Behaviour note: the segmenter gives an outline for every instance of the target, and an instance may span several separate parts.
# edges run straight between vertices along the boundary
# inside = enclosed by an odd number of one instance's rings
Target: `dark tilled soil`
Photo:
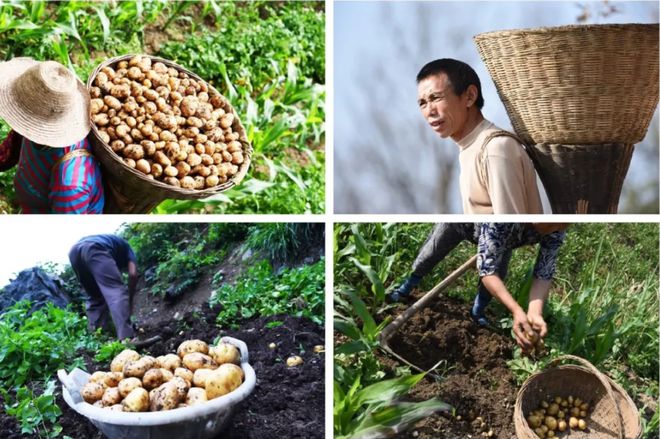
[[[197,338],[211,342],[218,336],[230,336],[243,340],[248,346],[251,364],[257,376],[257,387],[235,414],[231,424],[217,439],[324,438],[324,353],[314,353],[314,346],[324,344],[324,328],[306,319],[282,315],[265,318],[257,318],[244,321],[239,330],[221,330],[213,324],[216,313],[206,307],[202,312],[189,313],[180,321],[164,325],[144,328],[144,338],[158,334],[164,339],[141,352],[156,356],[175,351],[181,342],[188,339]],[[58,403],[64,413],[59,420],[65,434],[75,439],[104,439],[103,435],[85,418],[70,409],[58,393]],[[25,439],[33,436],[20,434],[20,427],[14,419],[6,415],[3,410],[0,414],[0,439]],[[110,364],[96,364],[90,355],[83,354],[88,370],[108,370]],[[299,355],[305,360],[303,365],[291,368],[286,366],[286,359],[293,354]],[[275,321],[282,321],[282,325],[270,328],[265,325]],[[277,344],[276,350],[267,347],[272,341]],[[0,395],[0,407],[4,403]]]
[[[414,388],[410,395],[415,400],[425,400],[435,396],[456,408],[456,418],[439,414],[423,420],[407,433],[405,437],[430,438],[456,438],[479,437],[492,431],[490,437],[510,439],[515,436],[512,420],[517,388],[514,378],[506,366],[506,361],[511,359],[515,342],[511,338],[478,326],[469,319],[469,305],[459,300],[441,296],[432,305],[413,316],[391,339],[389,344],[392,349],[404,358],[423,369],[428,370],[442,360],[436,371],[443,378],[438,381],[428,376]]]

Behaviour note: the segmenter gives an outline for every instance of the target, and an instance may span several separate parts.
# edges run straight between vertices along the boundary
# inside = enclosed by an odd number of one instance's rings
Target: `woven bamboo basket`
[[[608,25],[577,25],[531,29],[488,32],[473,37],[479,52],[490,73],[516,132],[527,144],[564,144],[568,145],[621,143],[628,145],[642,141],[658,103],[659,81],[658,24],[612,24]]]
[[[624,180],[628,170],[634,149],[634,145],[618,144],[586,145],[539,144],[526,147],[546,190],[554,214],[617,214],[618,203]]]
[[[570,395],[581,398],[590,404],[590,411],[586,419],[588,428],[583,431],[572,429],[569,437],[573,439],[637,439],[641,437],[642,431],[639,415],[635,404],[623,389],[586,360],[572,355],[567,355],[558,358],[549,368],[533,375],[525,381],[517,396],[514,413],[514,422],[517,439],[539,439],[527,423],[526,415],[532,411],[537,409],[542,401],[547,401],[557,396],[566,398]],[[561,360],[570,360],[580,364],[556,365]]]
[[[228,190],[239,184],[248,171],[253,150],[249,142],[244,128],[236,112],[223,96],[227,107],[234,113],[233,131],[239,133],[239,140],[243,146],[244,162],[240,165],[239,170],[233,177],[226,182],[217,186],[201,190],[196,190],[174,187],[163,182],[147,178],[144,174],[126,165],[118,155],[100,138],[98,130],[93,121],[90,139],[94,155],[101,164],[105,190],[105,204],[104,213],[128,213],[132,214],[149,213],[161,202],[166,199],[203,199]],[[205,83],[211,91],[220,94],[214,87],[195,74],[173,62],[159,57],[142,55],[151,58],[152,62],[160,62],[179,71],[184,72],[194,79]],[[136,54],[129,54],[108,59],[96,67],[87,81],[88,90],[92,85],[94,80],[102,68],[108,66],[115,66],[118,62],[131,59]]]

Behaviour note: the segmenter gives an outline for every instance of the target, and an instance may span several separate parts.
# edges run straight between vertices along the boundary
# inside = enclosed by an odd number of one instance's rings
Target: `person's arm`
[[[481,277],[481,281],[491,294],[511,312],[513,319],[513,329],[517,344],[524,350],[528,350],[533,347],[532,343],[527,339],[526,334],[531,332],[531,327],[527,320],[527,314],[511,295],[498,275],[494,274]]]
[[[533,330],[537,332],[543,339],[547,334],[547,325],[543,317],[543,310],[544,304],[547,299],[552,280],[534,278],[532,284],[529,296],[529,300],[527,316]]]

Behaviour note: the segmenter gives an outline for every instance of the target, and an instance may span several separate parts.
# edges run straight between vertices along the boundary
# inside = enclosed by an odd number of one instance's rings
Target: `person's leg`
[[[123,282],[121,274],[113,258],[104,250],[96,246],[90,249],[88,259],[88,266],[109,308],[111,316],[117,332],[117,336],[119,340],[133,337],[134,331],[130,321],[130,301],[128,289]]]
[[[85,258],[86,249],[84,244],[73,246],[69,254],[69,259],[72,267],[78,279],[87,295],[86,304],[86,313],[88,320],[88,329],[93,332],[99,328],[106,330],[110,328],[109,319],[109,310],[101,292],[92,274],[89,270],[86,263]]]
[[[484,314],[487,306],[492,301],[492,295],[485,287],[481,281],[479,280],[477,292],[471,312],[472,319],[481,326],[487,326],[489,323]],[[502,281],[504,281],[508,272],[508,267],[511,257],[513,251],[509,250],[504,255],[500,263],[496,268],[496,272]]]
[[[412,266],[412,273],[389,297],[391,301],[397,301],[404,297],[408,296],[412,290],[420,283],[423,277],[432,271],[434,267],[465,239],[467,239],[465,224],[451,223],[441,223],[435,225],[432,231],[421,248]]]

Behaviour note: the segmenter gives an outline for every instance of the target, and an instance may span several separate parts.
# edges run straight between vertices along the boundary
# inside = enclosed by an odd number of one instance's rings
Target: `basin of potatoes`
[[[89,380],[90,374],[77,368],[68,374],[63,369],[57,372],[62,385],[63,398],[70,407],[90,420],[108,439],[165,439],[169,438],[186,439],[201,439],[214,437],[226,427],[239,404],[250,395],[256,384],[256,375],[249,362],[247,345],[240,340],[224,336],[219,342],[236,346],[240,353],[240,366],[245,376],[242,384],[234,391],[201,404],[164,411],[150,412],[119,412],[97,407],[84,401],[81,395],[82,388]]]

